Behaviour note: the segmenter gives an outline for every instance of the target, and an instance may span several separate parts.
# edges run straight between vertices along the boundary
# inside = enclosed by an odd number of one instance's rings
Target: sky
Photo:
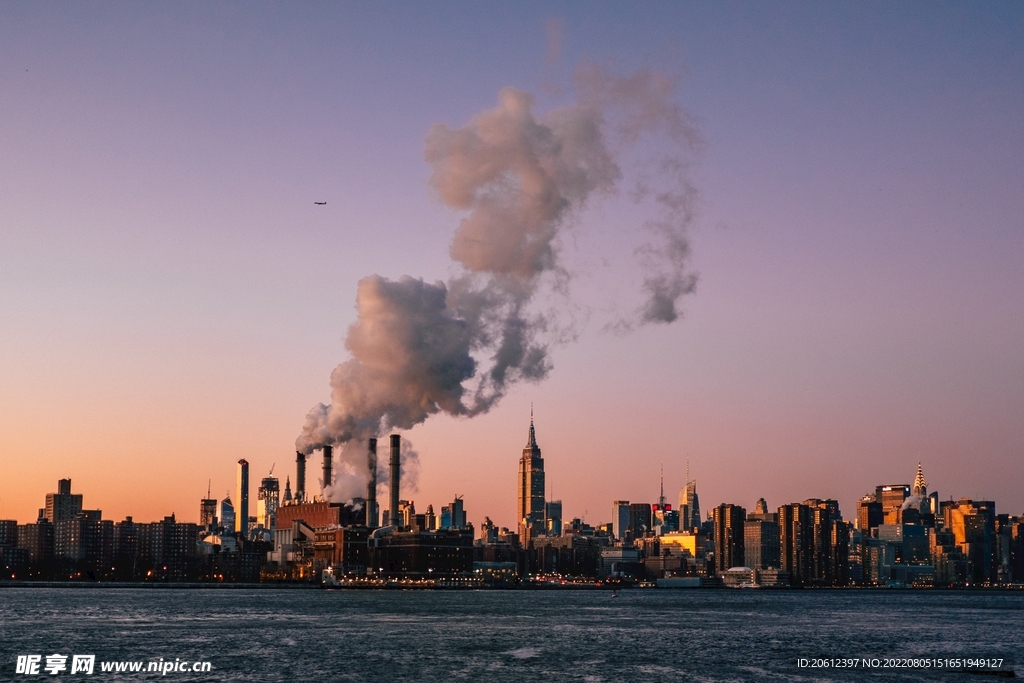
[[[666,497],[674,503],[690,469],[704,510],[723,502],[751,507],[763,496],[771,508],[809,498],[836,498],[849,519],[857,499],[880,484],[911,483],[918,463],[940,497],[996,500],[998,512],[1024,515],[1024,115],[1024,7],[1019,3],[442,3],[0,3],[0,518],[31,521],[61,477],[108,519],[197,521],[200,497],[234,495],[236,461],[247,458],[254,482],[268,473],[294,479],[295,444],[311,407],[332,402],[331,372],[352,357],[345,340],[357,318],[356,289],[368,275],[453,283],[463,271],[449,253],[467,209],[445,201],[426,151],[432,130],[465,130],[510,87],[533,94],[537,120],[579,101],[573,74],[596,65],[613,75],[658,74],[675,86],[669,99],[699,136],[677,151],[692,201],[685,225],[687,272],[697,277],[672,323],[622,324],[641,305],[649,208],[632,200],[630,179],[665,180],[664,168],[653,161],[671,141],[656,129],[627,150],[609,114],[606,132],[624,182],[574,203],[552,244],[559,265],[529,303],[548,314],[546,375],[511,383],[490,409],[473,417],[436,414],[402,432],[420,456],[403,497],[437,510],[461,494],[470,520],[515,527],[516,472],[533,410],[551,496],[563,501],[564,516],[609,522],[612,500],[656,502],[663,467]],[[306,469],[314,479],[321,462],[315,453]]]

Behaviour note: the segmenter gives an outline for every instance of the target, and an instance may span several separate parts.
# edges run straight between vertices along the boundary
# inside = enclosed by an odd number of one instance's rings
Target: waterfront
[[[198,590],[10,588],[0,591],[0,629],[4,680],[31,680],[14,674],[17,654],[95,654],[97,661],[176,659],[212,662],[212,673],[120,674],[96,672],[91,680],[342,681],[534,680],[589,681],[883,680],[957,680],[965,675],[922,671],[816,671],[796,668],[800,657],[919,657],[1012,656],[1024,650],[1024,593],[975,591],[830,591],[624,590],[615,595],[605,591],[438,591]],[[65,672],[59,680],[78,680]]]

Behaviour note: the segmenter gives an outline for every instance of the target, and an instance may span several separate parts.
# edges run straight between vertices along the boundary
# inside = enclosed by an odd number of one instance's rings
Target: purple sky
[[[612,500],[655,501],[661,463],[672,502],[684,481],[687,456],[705,509],[724,501],[751,507],[763,495],[771,507],[812,497],[836,497],[849,518],[856,498],[881,483],[911,483],[918,460],[940,496],[994,499],[1000,512],[1024,514],[1024,115],[1024,7],[1020,4],[669,3],[519,3],[501,6],[397,4],[0,4],[0,517],[29,521],[62,476],[108,517],[195,519],[209,479],[218,498],[234,487],[234,462],[248,458],[256,481],[276,462],[275,475],[294,475],[294,441],[311,406],[330,400],[330,370],[348,358],[342,339],[355,319],[356,282],[369,274],[442,280],[454,274],[448,248],[463,213],[443,206],[430,186],[423,142],[434,124],[462,127],[511,86],[535,93],[537,115],[568,103],[572,70],[589,59],[624,75],[644,67],[681,78],[675,101],[695,116],[705,141],[688,174],[700,197],[689,266],[700,275],[697,291],[682,299],[683,319],[622,334],[606,331],[615,313],[637,305],[639,218],[625,191],[589,202],[558,243],[570,280],[568,298],[546,301],[573,315],[575,339],[552,348],[553,371],[541,383],[519,383],[491,413],[469,420],[438,416],[406,432],[421,457],[417,508],[464,495],[470,519],[514,526],[516,468],[533,404],[550,483],[567,516],[608,522]]]

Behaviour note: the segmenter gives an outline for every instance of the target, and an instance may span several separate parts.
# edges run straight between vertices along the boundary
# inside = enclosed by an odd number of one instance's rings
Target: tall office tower
[[[945,525],[952,531],[955,542],[967,558],[969,582],[973,584],[996,581],[998,567],[995,528],[996,515],[994,501],[976,501],[965,498],[955,502],[944,503]]]
[[[678,512],[672,511],[672,505],[668,504],[664,492],[664,488],[663,465],[662,467],[659,498],[658,501],[653,507],[653,512],[652,527],[657,535],[662,535],[671,531],[678,531],[679,527],[679,519]]]
[[[549,501],[545,503],[545,534],[552,536],[561,536],[562,532],[562,501]]]
[[[627,538],[627,534],[631,534],[631,528],[630,501],[613,501],[613,515],[612,517],[615,528],[616,538],[620,541],[625,541]]]
[[[913,495],[923,498],[927,497],[927,483],[924,477],[921,462],[919,461],[912,489]]]
[[[882,505],[883,524],[896,524],[900,523],[900,515],[904,501],[911,495],[911,485],[903,484],[897,485],[881,485],[876,487],[876,501]]]
[[[238,503],[238,507],[235,517],[235,531],[244,537],[248,536],[249,525],[248,514],[249,478],[249,464],[244,458],[238,461],[236,484],[236,499]]]
[[[438,527],[438,521],[433,509],[432,504],[428,504],[424,517],[425,526],[427,530],[436,530]]]
[[[265,529],[273,530],[275,523],[277,509],[280,505],[280,493],[279,480],[271,476],[262,479],[261,484],[258,490],[257,511],[257,523]]]
[[[919,461],[913,485],[913,495],[922,499],[919,508],[921,515],[921,522],[931,526],[937,521],[936,518],[939,514],[939,501],[937,492],[928,493],[927,483],[923,474],[921,462]]]
[[[794,585],[802,585],[811,583],[813,574],[813,544],[814,526],[810,508],[806,505],[795,503],[778,508],[778,518],[780,538],[780,568],[788,572]]]
[[[450,506],[451,514],[451,525],[455,528],[462,528],[466,527],[467,523],[462,496],[456,496]]]
[[[634,539],[642,538],[648,535],[653,529],[653,512],[651,504],[647,503],[632,503],[630,506],[630,528]]]
[[[230,497],[226,497],[220,502],[219,519],[220,526],[227,532],[234,530],[235,526],[235,514],[234,507],[231,501]]]
[[[283,504],[287,504],[291,503],[292,499],[292,493],[290,483],[290,478],[286,476],[286,484],[282,501]]]
[[[296,451],[296,487],[294,497],[296,502],[302,503],[305,498],[305,473],[306,457],[303,453]]]
[[[48,522],[54,523],[68,519],[73,519],[82,512],[83,498],[82,494],[71,494],[71,479],[61,479],[58,483],[58,492],[46,494],[45,505],[45,515]]]
[[[687,465],[687,482],[684,488],[680,491],[679,498],[680,522],[680,527],[688,530],[696,527],[700,527],[702,523],[699,506],[699,502],[696,487],[696,481],[689,478],[689,462]]]
[[[527,444],[523,451],[519,464],[518,495],[518,518],[520,538],[524,546],[531,538],[544,534],[545,481],[541,451],[536,441],[532,410]]]
[[[201,504],[199,522],[200,527],[209,528],[214,524],[217,517],[217,500],[210,497],[209,482],[208,485],[208,493],[206,499],[201,499]]]
[[[746,511],[742,506],[728,504],[722,504],[712,510],[712,516],[714,524],[715,558],[716,573],[721,574],[733,567],[744,566],[744,538]]]
[[[858,529],[866,533],[882,524],[884,520],[881,503],[877,501],[875,495],[871,494],[866,494],[857,502],[857,509],[856,524]]]

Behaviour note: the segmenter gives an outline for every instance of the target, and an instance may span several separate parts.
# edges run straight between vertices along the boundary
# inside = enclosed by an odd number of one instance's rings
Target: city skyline
[[[676,86],[670,98],[696,135],[681,160],[695,194],[685,262],[697,288],[676,301],[681,318],[667,324],[618,325],[643,302],[646,233],[626,184],[590,194],[560,228],[553,250],[564,276],[531,304],[548,319],[547,374],[541,381],[512,383],[491,409],[469,419],[441,413],[400,432],[418,455],[406,497],[439,504],[460,493],[473,517],[516,529],[516,478],[529,406],[535,403],[548,497],[562,501],[565,516],[604,522],[612,500],[657,500],[661,464],[668,492],[683,489],[688,459],[706,512],[719,503],[792,502],[811,496],[839,500],[849,519],[856,500],[881,482],[910,484],[918,461],[942,497],[996,500],[1005,512],[1024,512],[1024,493],[1014,467],[1024,458],[1024,272],[1024,197],[1023,8],[1012,2],[976,8],[875,4],[847,7],[803,3],[774,7],[654,4],[641,16],[615,5],[439,9],[406,4],[393,12],[352,4],[315,4],[290,8],[5,5],[1,10],[0,134],[8,158],[0,177],[0,386],[0,519],[31,520],[53,482],[67,477],[112,519],[195,518],[199,499],[235,489],[236,463],[247,460],[253,485],[270,471],[294,473],[294,446],[312,406],[331,403],[330,373],[352,357],[345,345],[363,278],[421,278],[426,286],[458,277],[454,241],[470,211],[445,199],[428,147],[440,130],[463,131],[502,106],[505,87],[532,94],[537,122],[581,101],[572,76],[580,66],[601,66],[617,77],[651,73]],[[625,153],[609,144],[625,179],[658,175],[642,164],[665,136],[664,129]],[[311,490],[321,472],[315,455],[306,477]]]
[[[538,497],[542,486],[531,484],[538,473],[541,483],[545,476],[533,419],[531,415],[527,444],[520,457],[520,467],[515,486],[518,499],[517,512],[527,511],[529,523],[516,522],[512,525],[495,522],[490,514],[465,514],[465,521],[475,526],[481,526],[484,519],[489,519],[496,527],[505,527],[527,540],[534,535],[551,535],[550,531],[545,529],[547,518],[547,505],[553,502],[558,505],[560,523],[575,518],[596,527],[610,522],[616,530],[613,536],[621,540],[623,533],[620,506],[625,506],[627,517],[629,504],[644,505],[657,509],[659,505],[668,504],[667,510],[675,510],[680,528],[694,528],[713,521],[716,508],[745,508],[749,501],[725,499],[707,507],[705,513],[691,517],[699,493],[696,477],[690,477],[688,469],[686,482],[678,492],[678,505],[668,502],[673,498],[665,496],[663,476],[659,481],[659,496],[640,497],[624,500],[620,497],[608,503],[611,511],[598,512],[589,520],[577,510],[565,510],[561,501],[548,494]],[[287,472],[283,475],[286,483],[282,486],[280,477],[274,477],[272,472],[262,479],[259,490],[254,492],[248,481],[249,475],[249,463],[243,459],[237,462],[235,489],[226,491],[223,498],[210,498],[210,489],[197,502],[199,511],[193,519],[189,512],[170,511],[155,518],[159,519],[171,516],[188,523],[196,522],[201,526],[208,524],[210,516],[217,516],[219,506],[227,505],[232,511],[227,527],[240,534],[243,523],[242,509],[249,509],[248,519],[267,529],[267,512],[264,506],[254,507],[249,502],[254,499],[263,500],[263,491],[271,489],[277,497],[284,490],[284,501],[299,503],[298,491],[293,502],[290,485],[296,472]],[[893,489],[893,499],[901,503],[909,496],[924,497],[929,495],[922,463],[918,461],[914,478],[873,485],[848,506],[837,500],[840,510],[848,510],[847,517],[856,526],[860,520],[860,502],[867,498],[882,500],[883,492]],[[416,504],[417,494],[409,491],[393,492],[387,484],[378,482],[374,492],[376,497],[387,494],[386,498],[393,501],[388,508],[380,510],[386,520],[395,499],[401,498],[400,511],[405,503]],[[797,503],[801,500],[822,499],[812,493],[808,496],[795,498],[789,502],[769,505],[764,497],[759,497],[749,509],[762,513]],[[31,523],[38,517],[53,518],[54,493],[46,493],[44,506],[37,509],[37,515],[24,519],[14,519],[20,523]],[[989,496],[971,496],[944,495],[933,486],[930,495],[937,503],[964,500],[994,500]],[[301,501],[324,501],[349,504],[367,499],[363,496],[337,501],[324,498],[322,489],[319,493],[306,492]],[[61,478],[58,482],[58,492],[67,499],[71,493],[71,478]],[[83,510],[83,495],[80,488],[71,496],[78,501],[76,511]],[[524,474],[523,463],[532,460],[535,474]],[[418,508],[425,509],[440,501],[422,499]],[[461,493],[450,496],[462,501],[467,494]],[[1000,508],[1002,513],[1017,516],[1015,512]],[[104,518],[116,521],[116,517],[104,514]],[[101,503],[94,508],[102,512],[104,508]],[[129,512],[125,518],[140,517]],[[397,462],[393,450],[392,467]],[[391,438],[392,447],[399,442]],[[378,466],[378,476],[384,471]],[[220,513],[222,525],[224,515]],[[75,516],[73,512],[65,516]],[[372,448],[376,447],[375,438]]]

